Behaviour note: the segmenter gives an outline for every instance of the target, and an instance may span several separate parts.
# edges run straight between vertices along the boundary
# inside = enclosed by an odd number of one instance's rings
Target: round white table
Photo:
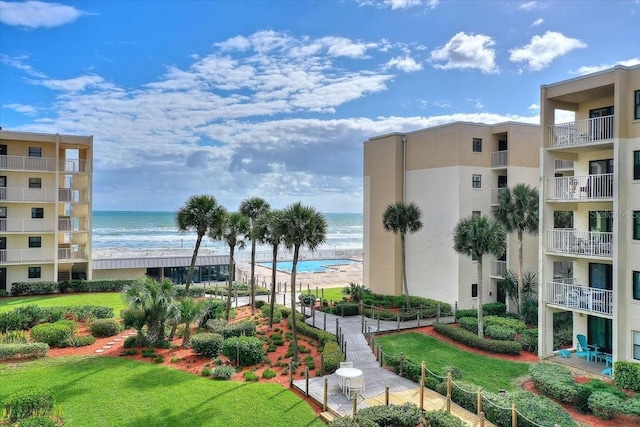
[[[335,371],[336,375],[340,378],[340,386],[344,394],[345,391],[345,386],[348,379],[359,377],[363,375],[363,373],[360,369],[354,368],[340,368]]]

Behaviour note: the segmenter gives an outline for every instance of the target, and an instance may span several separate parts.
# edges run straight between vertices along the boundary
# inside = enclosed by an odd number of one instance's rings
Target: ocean
[[[121,211],[94,211],[93,216],[93,249],[176,249],[188,249],[194,247],[196,239],[195,232],[179,232],[175,223],[175,212]],[[324,213],[328,226],[326,241],[319,249],[363,249],[363,215],[355,213]],[[213,250],[228,250],[226,243],[214,241],[206,237],[202,241],[201,248],[209,248]],[[259,247],[259,250],[270,250],[270,246]]]

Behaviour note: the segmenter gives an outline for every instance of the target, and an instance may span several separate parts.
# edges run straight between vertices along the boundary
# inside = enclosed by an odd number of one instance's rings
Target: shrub
[[[456,311],[455,316],[456,321],[457,321],[461,318],[467,317],[472,318],[477,318],[478,313],[476,309],[467,309],[463,310],[460,310]]]
[[[615,386],[602,381],[593,379],[586,383],[578,384],[577,402],[574,404],[577,410],[583,413],[589,413],[588,400],[592,393],[596,391],[605,391],[616,395],[622,399],[626,399],[627,396]]]
[[[64,341],[71,337],[74,331],[69,325],[60,323],[47,323],[34,326],[30,332],[31,339],[38,342],[42,342],[54,347],[60,347]]]
[[[538,348],[538,329],[536,328],[534,329],[528,329],[522,332],[516,339],[522,346],[522,350],[533,352],[531,353],[537,354]]]
[[[331,313],[342,316],[355,316],[360,315],[359,307],[358,303],[343,302],[339,302],[332,308]]]
[[[206,300],[206,302],[202,310],[202,316],[199,323],[199,328],[205,328],[209,320],[214,319],[221,319],[225,316],[226,304],[224,301],[210,298]]]
[[[419,408],[414,403],[406,403],[402,405],[375,406],[364,408],[358,411],[356,417],[357,421],[365,420],[370,421],[380,426],[409,427],[414,427],[419,424],[422,418],[422,414]]]
[[[0,290],[0,298],[6,297],[9,296],[9,292],[5,290]]]
[[[188,296],[185,290],[186,286],[182,285],[174,285],[174,296],[178,298],[183,298],[187,296],[194,298],[200,298],[204,297],[205,293],[205,289],[200,287],[190,286],[188,292]]]
[[[235,369],[231,366],[227,365],[220,365],[222,366],[217,366],[213,369],[212,376],[213,378],[217,379],[228,380],[232,378],[235,373]]]
[[[564,427],[575,426],[575,422],[562,406],[550,399],[544,396],[539,396],[529,392],[520,391],[503,395],[491,394],[491,401],[496,405],[482,405],[486,412],[487,419],[491,420],[494,424],[507,426],[511,424],[511,411],[499,408],[510,407],[512,403],[516,405],[519,414],[518,419],[518,427],[536,427],[542,425],[547,426],[560,425]]]
[[[640,416],[640,396],[637,397],[628,399],[627,399],[622,408],[622,412],[627,414]]]
[[[76,336],[74,335],[63,342],[60,347],[81,347],[90,345],[94,344],[96,340],[95,336],[90,335],[82,336]]]
[[[322,368],[325,375],[330,374],[336,371],[339,365],[339,362],[343,360],[344,356],[337,342],[334,340],[325,344],[323,350],[323,366]]]
[[[14,358],[36,358],[45,356],[49,349],[49,344],[38,342],[37,343],[17,344],[0,344],[0,360],[4,360]]]
[[[256,326],[254,322],[248,320],[232,323],[227,322],[221,319],[214,319],[208,321],[206,325],[208,330],[213,333],[219,334],[225,338],[244,336],[254,336],[256,331]]]
[[[22,313],[16,313],[15,310],[3,313],[0,313],[0,332],[4,333],[11,330],[23,330],[28,328],[29,319]]]
[[[494,303],[488,303],[483,305],[483,314],[487,316],[501,316],[506,314],[506,304],[500,302],[496,302]]]
[[[463,317],[459,319],[458,320],[458,326],[470,332],[477,334],[478,332],[478,323],[476,318],[468,317]]]
[[[304,315],[298,313],[297,323],[296,324],[298,333],[307,337],[314,339],[318,341],[320,346],[324,346],[328,342],[335,342],[336,340],[335,336],[330,333],[314,327],[305,323]],[[287,339],[292,339],[289,336],[290,333],[287,333]],[[291,324],[291,318],[288,319],[289,324]]]
[[[522,348],[519,343],[511,341],[501,341],[482,338],[471,332],[446,324],[439,322],[435,322],[433,326],[437,332],[450,338],[469,346],[493,353],[510,354],[519,354]]]
[[[19,423],[19,427],[58,427],[56,420],[46,416],[35,416],[31,417],[22,419]]]
[[[136,349],[130,348],[122,351],[121,350],[120,356],[124,356],[137,355],[138,351]]]
[[[130,336],[125,339],[123,343],[123,348],[144,347],[151,345],[146,337],[146,336],[138,334],[139,335],[134,336]]]
[[[141,353],[142,357],[151,358],[156,356],[157,355],[155,351],[155,349],[151,348],[145,348],[147,349],[143,349]]]
[[[537,390],[552,398],[562,402],[573,404],[577,401],[578,391],[578,386],[575,384],[570,370],[564,366],[558,364],[544,363],[536,363],[529,366],[529,372],[533,383]]]
[[[275,307],[276,308],[282,313],[283,318],[289,318],[289,317],[291,314],[291,309],[288,307],[284,305],[276,304]]]
[[[215,358],[220,354],[223,342],[223,336],[215,333],[196,333],[191,338],[191,345],[195,353],[210,358]]]
[[[274,378],[277,374],[276,372],[270,369],[265,369],[262,374],[262,377],[266,379]]]
[[[515,330],[517,333],[521,333],[527,329],[526,323],[516,319],[502,317],[492,316],[485,316],[483,319],[486,326],[494,325]]]
[[[492,339],[498,340],[509,341],[513,341],[516,336],[516,330],[497,325],[488,325],[485,330],[485,334]]]
[[[116,335],[120,332],[121,328],[120,324],[117,319],[114,318],[110,319],[97,319],[92,323],[91,328],[91,334],[95,337],[110,337]]]
[[[63,293],[70,292],[121,292],[127,287],[136,283],[138,279],[111,279],[109,280],[71,280],[59,282],[58,287],[59,291]]]
[[[444,410],[438,410],[436,411],[427,411],[424,413],[424,417],[428,422],[430,427],[465,427],[466,425],[461,419],[450,413]]]
[[[11,295],[14,296],[35,295],[39,295],[52,294],[58,292],[58,282],[42,282],[18,282],[12,283],[11,288]]]
[[[258,375],[251,371],[245,371],[243,374],[243,376],[247,382],[254,382],[259,380],[259,376]]]
[[[12,423],[32,415],[47,415],[53,410],[54,400],[50,391],[42,389],[30,389],[17,392],[8,396],[3,405],[3,410],[6,411],[8,418]]]
[[[205,377],[209,377],[211,375],[212,371],[211,369],[207,368],[203,368],[202,372],[201,370],[201,375]]]
[[[22,331],[8,331],[2,335],[0,332],[0,344],[25,344],[28,342],[28,338],[26,332]]]
[[[282,312],[276,307],[278,306],[274,306],[273,318],[273,322],[276,323],[280,322],[282,319]],[[271,310],[269,305],[264,305],[261,309],[261,316],[268,319],[269,318],[269,314]]]
[[[617,386],[637,392],[640,392],[640,366],[638,363],[628,362],[615,362],[614,367],[614,379]]]
[[[317,297],[313,294],[308,294],[302,293],[298,295],[298,301],[300,301],[303,305],[308,306],[315,304]]]
[[[590,411],[594,413],[597,417],[604,419],[611,419],[617,413],[622,412],[623,406],[623,400],[619,397],[611,393],[604,391],[594,391],[588,399],[588,406]]]
[[[65,307],[57,306],[51,307],[39,307],[39,313],[40,321],[45,322],[52,323],[60,320],[65,318],[66,311]]]
[[[34,304],[30,304],[30,305],[19,307],[15,309],[15,312],[23,314],[26,318],[28,322],[27,328],[31,328],[39,323],[41,316],[41,311],[39,307]]]
[[[153,361],[153,362],[158,364],[163,363],[164,363],[164,359],[165,360],[163,356],[156,356],[152,359]]]
[[[242,336],[238,337],[233,337],[225,339],[222,346],[222,353],[231,360],[236,360],[240,366],[248,366],[256,364],[262,361],[265,356],[262,340],[254,337]]]
[[[260,300],[256,299],[255,304],[256,308],[260,309],[261,308],[267,303],[264,300]]]

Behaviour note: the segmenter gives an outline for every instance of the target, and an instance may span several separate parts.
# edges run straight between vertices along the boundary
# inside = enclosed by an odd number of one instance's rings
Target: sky
[[[456,121],[497,123],[511,120],[538,124],[540,86],[616,66],[640,64],[640,0],[606,1],[453,1],[441,0],[205,1],[0,1],[0,127],[9,130],[94,136],[94,210],[176,210],[193,194],[211,194],[230,211],[236,210],[243,199],[259,195],[277,209],[298,201],[324,212],[363,212],[363,143],[376,135],[409,131]]]

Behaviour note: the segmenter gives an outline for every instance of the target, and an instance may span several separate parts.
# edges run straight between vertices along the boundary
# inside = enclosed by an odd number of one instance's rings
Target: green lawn
[[[139,427],[156,426],[270,426],[324,426],[307,403],[290,391],[277,384],[216,381],[177,370],[137,361],[105,357],[68,357],[64,358],[48,358],[30,362],[0,365],[0,403],[14,391],[36,387],[43,387],[52,390],[57,405],[62,407],[65,426],[118,426]]]
[[[497,392],[501,389],[510,391],[518,389],[519,385],[516,379],[528,373],[529,363],[513,362],[484,356],[468,352],[430,336],[416,332],[407,332],[381,336],[377,340],[381,344],[384,353],[396,355],[402,353],[414,363],[419,364],[425,360],[428,369],[438,374],[444,366],[455,366],[463,372],[462,380],[474,383],[488,391]]]
[[[338,287],[334,288],[330,288],[318,289],[318,292],[314,288],[310,292],[320,298],[324,295],[324,300],[332,300],[335,302],[343,301],[342,300],[346,295],[342,293],[343,287]]]
[[[115,316],[119,317],[120,310],[126,306],[122,298],[122,294],[118,292],[110,292],[98,293],[60,294],[4,298],[0,299],[0,312],[5,312],[16,308],[22,306],[33,304],[43,307],[58,306],[68,306],[91,305],[107,306],[113,308]]]

